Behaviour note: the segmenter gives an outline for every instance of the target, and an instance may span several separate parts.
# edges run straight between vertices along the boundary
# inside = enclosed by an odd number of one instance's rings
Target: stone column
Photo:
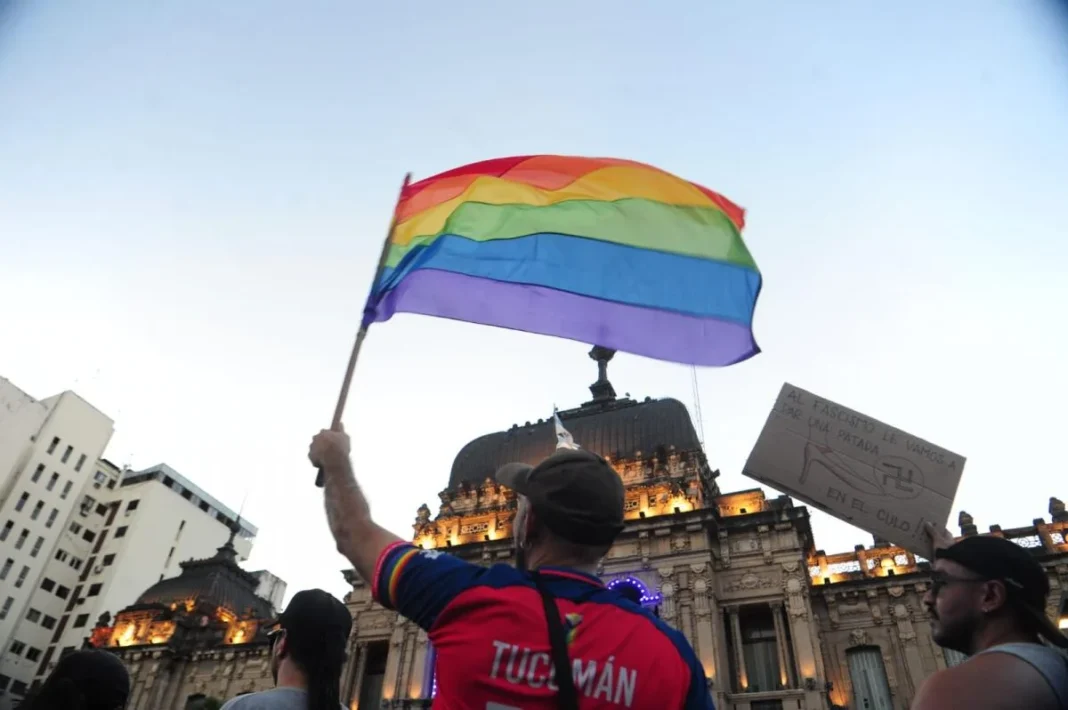
[[[904,603],[899,603],[892,606],[892,613],[897,623],[897,632],[903,651],[904,663],[907,673],[910,692],[915,693],[926,676],[918,647],[917,636],[909,613]],[[892,594],[901,588],[895,588],[891,589]]]
[[[358,655],[352,680],[349,686],[349,698],[345,707],[351,707],[353,703],[358,701],[362,689],[362,685],[366,672],[366,668],[368,653],[368,649],[366,644],[360,644],[357,648]]]
[[[412,658],[409,676],[406,685],[408,698],[420,698],[429,697],[428,693],[424,696],[425,682],[428,673],[427,664],[429,649],[427,634],[420,628],[415,635],[414,642],[411,654]]]
[[[739,606],[731,606],[728,610],[730,616],[733,646],[733,650],[735,657],[738,676],[736,679],[739,689],[744,691],[748,686],[748,679],[743,650],[739,613]]]
[[[382,700],[403,699],[404,694],[400,684],[403,673],[403,658],[405,635],[405,619],[398,615],[393,633],[390,638],[383,682]]]
[[[790,665],[791,654],[788,653],[787,638],[784,630],[783,613],[783,605],[781,601],[775,601],[770,604],[774,624],[780,669],[780,682],[783,687],[794,687],[794,673]]]
[[[696,650],[698,657],[704,668],[707,678],[714,683],[716,679],[715,648],[714,635],[714,615],[711,610],[715,608],[714,600],[710,603],[708,584],[707,579],[703,576],[695,578],[693,586],[696,622]]]
[[[355,679],[354,675],[359,659],[360,652],[358,620],[354,615],[353,624],[347,644],[346,653],[346,660],[343,669],[341,683],[341,694],[343,698],[350,691]]]

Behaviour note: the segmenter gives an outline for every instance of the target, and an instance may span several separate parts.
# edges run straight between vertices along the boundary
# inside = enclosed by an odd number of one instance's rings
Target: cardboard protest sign
[[[786,383],[745,465],[744,474],[926,558],[930,554],[929,543],[922,527],[926,520],[945,527],[965,463],[965,458],[879,421]]]

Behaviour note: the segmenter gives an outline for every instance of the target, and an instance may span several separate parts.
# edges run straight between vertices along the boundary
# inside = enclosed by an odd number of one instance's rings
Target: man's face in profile
[[[935,642],[941,646],[964,653],[970,653],[973,635],[983,621],[983,615],[981,606],[984,586],[987,582],[956,562],[941,559],[934,562],[931,578],[931,585],[924,597],[924,604],[932,618],[932,632]]]

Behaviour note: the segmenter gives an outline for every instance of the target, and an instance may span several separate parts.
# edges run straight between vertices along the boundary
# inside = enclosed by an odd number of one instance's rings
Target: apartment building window
[[[0,674],[0,691],[7,690],[9,684],[11,680],[7,675]]]
[[[128,526],[121,526],[115,530],[114,538],[121,538],[125,536],[128,528]]]
[[[108,554],[103,557],[102,564],[104,566],[109,566],[113,563],[115,556],[114,554]]]
[[[9,520],[4,525],[2,529],[0,529],[0,541],[6,541],[10,533],[14,526],[13,522]]]
[[[51,592],[55,587],[55,582],[49,578],[45,578],[42,582],[40,586],[41,589],[47,592]]]
[[[56,589],[56,595],[62,599],[67,599],[70,593],[70,589],[60,584]]]
[[[40,514],[43,509],[44,505],[43,501],[38,501],[33,510],[30,516],[31,520],[36,520]]]
[[[47,454],[53,454],[60,442],[59,437],[53,437],[53,438],[47,450]]]
[[[25,655],[26,659],[32,662],[38,661],[42,653],[42,650],[30,646]]]
[[[26,566],[23,566],[14,584],[15,588],[21,588],[23,585],[28,575],[30,567]]]
[[[30,556],[35,558],[39,553],[43,545],[44,541],[44,536],[38,536],[31,551]]]
[[[68,496],[73,486],[73,481],[66,481],[61,493],[61,499],[65,500]]]
[[[126,510],[129,512],[137,510],[139,503],[139,499],[135,499],[128,502]]]
[[[14,564],[14,559],[8,558],[0,568],[0,581],[5,580]]]
[[[69,531],[73,534],[77,535],[81,532],[82,528],[80,524],[76,522],[72,522],[69,527]]]
[[[73,452],[73,447],[69,445],[66,448],[61,460],[64,463],[68,462],[69,459]]]
[[[20,657],[26,648],[26,644],[20,641],[16,640],[11,643],[10,652]]]
[[[70,562],[70,567],[76,570],[80,570],[84,561],[79,558],[73,557]]]
[[[74,622],[72,628],[81,628],[85,627],[88,621],[89,615],[87,614],[81,614],[76,617]]]
[[[23,492],[20,497],[15,506],[15,511],[20,512],[28,501],[29,499],[29,495],[27,492]]]
[[[46,629],[50,630],[54,629],[57,622],[56,618],[45,614],[40,624]]]
[[[59,480],[60,477],[58,473],[53,472],[46,487],[46,491],[52,491]]]
[[[27,684],[23,681],[18,680],[14,680],[11,684],[10,689],[13,695],[23,696],[27,693],[28,688]]]
[[[87,595],[88,597],[97,596],[100,592],[102,588],[102,583],[95,583],[90,586]]]
[[[96,508],[96,513],[101,516],[105,516],[108,510],[108,506],[104,504],[98,504]]]
[[[87,529],[82,533],[82,538],[86,541],[90,543],[94,541],[96,537],[96,533],[91,530]]]
[[[41,611],[31,608],[30,608],[27,613],[26,617],[29,622],[37,623],[41,616]]]
[[[102,483],[108,478],[103,472],[98,470],[94,475],[94,482],[98,483]]]
[[[9,613],[13,604],[14,600],[12,597],[7,597],[5,601],[1,607],[0,605],[0,620],[5,619]]]
[[[45,524],[46,528],[50,528],[53,526],[58,515],[59,509],[53,508],[48,517]]]
[[[29,530],[24,528],[18,537],[15,543],[14,547],[17,551],[22,548],[28,538],[29,534]]]
[[[37,483],[41,477],[45,469],[45,464],[38,464],[31,478],[31,483]]]
[[[81,454],[75,466],[75,471],[80,471],[82,468],[87,458],[85,454]]]
[[[67,552],[61,549],[58,549],[55,555],[55,559],[58,561],[65,561],[68,556]]]

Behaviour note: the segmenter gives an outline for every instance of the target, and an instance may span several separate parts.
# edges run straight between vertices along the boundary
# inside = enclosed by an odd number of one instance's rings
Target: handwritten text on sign
[[[966,459],[885,423],[786,383],[745,466],[745,474],[773,486],[861,528],[922,555],[929,554],[922,529],[925,521],[945,526]]]

